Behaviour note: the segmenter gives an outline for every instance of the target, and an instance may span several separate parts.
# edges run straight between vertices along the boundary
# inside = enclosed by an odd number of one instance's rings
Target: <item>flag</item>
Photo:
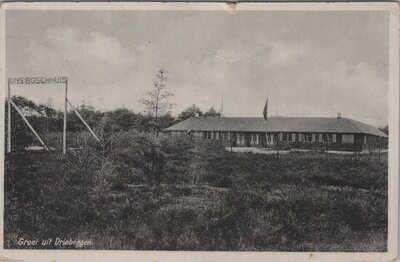
[[[268,98],[267,98],[263,112],[264,119],[267,120],[268,108]]]

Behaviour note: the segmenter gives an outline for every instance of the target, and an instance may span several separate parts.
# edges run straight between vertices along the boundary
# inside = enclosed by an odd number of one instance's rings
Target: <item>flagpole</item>
[[[266,138],[266,145],[265,145],[268,150],[268,133],[267,129],[268,131],[267,126],[268,128],[267,121],[267,117],[266,117],[265,121],[266,133],[265,140]],[[267,108],[268,106],[268,97],[267,99]],[[267,114],[265,115],[267,116]],[[268,109],[267,110],[268,112]]]
[[[265,124],[266,130],[265,128],[265,133],[266,149],[268,146],[267,147],[268,143],[268,138],[267,125],[268,109],[268,97],[267,97],[263,112],[264,120],[265,120]]]

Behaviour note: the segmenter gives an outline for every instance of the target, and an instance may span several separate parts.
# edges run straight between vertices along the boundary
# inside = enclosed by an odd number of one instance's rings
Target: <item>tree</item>
[[[27,107],[31,110],[37,110],[37,105],[32,101],[22,96],[14,96],[13,95],[12,100],[19,108],[23,108]]]
[[[154,123],[157,135],[160,129],[159,124],[159,118],[165,115],[170,113],[170,110],[172,107],[174,105],[167,100],[174,95],[166,90],[167,72],[164,68],[161,68],[156,75],[156,78],[153,83],[154,88],[146,93],[147,98],[142,98],[144,99],[139,100],[145,107],[145,113],[153,117],[154,119]]]
[[[81,105],[78,107],[76,109],[91,128],[95,127],[101,123],[101,120],[104,114],[94,108],[93,106],[85,104],[84,100]],[[67,117],[68,120],[67,131],[77,132],[78,131],[83,131],[87,129],[85,125],[84,124],[73,110],[69,110]]]
[[[156,132],[155,139],[151,142],[149,148],[152,149],[148,151],[144,151],[144,155],[150,160],[144,169],[146,173],[150,173],[150,176],[154,178],[159,186],[163,172],[164,174],[164,157],[162,152],[159,147],[159,142],[158,135],[160,130],[162,129],[163,123],[168,122],[168,118],[164,117],[170,114],[170,109],[172,108],[173,104],[169,102],[169,98],[174,95],[166,90],[167,72],[164,68],[161,68],[156,75],[156,77],[153,83],[154,88],[146,93],[147,98],[139,100],[145,107],[145,113],[150,116],[152,121],[146,122],[151,124],[154,128]]]
[[[140,119],[139,118],[137,114],[136,114],[130,110],[123,107],[124,108],[119,108],[112,111],[107,112],[103,118],[108,120],[109,128],[110,129],[114,132],[122,131],[126,131],[137,128]]]
[[[11,145],[12,147],[12,151],[17,153],[23,150],[30,145],[35,141],[31,131],[13,106],[11,106],[11,133],[12,141]],[[13,96],[12,101],[20,108],[26,108],[29,110],[36,110],[37,107],[35,103],[21,96]],[[8,120],[7,122],[8,117],[7,102],[5,104],[6,108],[5,113],[5,140],[8,136]],[[4,142],[7,143],[7,141]]]
[[[53,118],[57,115],[57,111],[56,110],[52,108],[52,103],[53,103],[51,98],[49,98],[46,103],[47,104],[39,104],[37,108],[37,111],[42,115],[41,119],[44,130],[44,141],[47,146],[49,143],[49,134],[50,130],[54,131],[56,129],[55,126],[56,124],[54,120],[53,122]]]
[[[379,128],[381,131],[387,135],[389,134],[389,129],[388,125],[384,125],[386,126]]]
[[[221,115],[221,114],[217,112],[214,108],[215,107],[211,107],[204,115],[206,117],[220,117]]]
[[[189,118],[196,116],[196,113],[198,116],[202,116],[203,114],[203,113],[194,103],[193,105],[187,108],[179,114],[178,118],[181,122],[182,121]]]

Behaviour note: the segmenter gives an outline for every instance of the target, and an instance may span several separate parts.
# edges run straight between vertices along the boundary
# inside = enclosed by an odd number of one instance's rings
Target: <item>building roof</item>
[[[377,136],[386,137],[387,135],[375,127],[352,119],[346,118],[299,117],[269,117],[266,122],[263,118],[251,117],[192,117],[174,125],[166,129],[165,131],[187,131],[191,129],[195,131],[224,131],[247,132],[293,132],[336,133],[353,133],[368,134]]]

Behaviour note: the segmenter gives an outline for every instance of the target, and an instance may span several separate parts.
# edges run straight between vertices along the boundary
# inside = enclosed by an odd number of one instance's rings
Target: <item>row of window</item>
[[[223,139],[225,140],[229,139],[229,133],[227,132],[203,132],[203,139]]]
[[[303,142],[334,142],[334,134],[322,134],[314,133],[316,134],[306,133],[281,133],[282,138],[279,136],[281,141],[288,142],[292,142],[296,141]],[[225,132],[207,131],[202,133],[203,139],[217,139],[230,140],[235,139],[238,143],[244,142],[245,138],[245,133]],[[250,142],[255,144],[259,143],[261,135],[259,134],[250,134]],[[279,134],[267,134],[267,140],[269,143],[277,140]]]
[[[306,133],[283,133],[283,137],[282,140],[286,142],[292,142],[296,141],[303,142],[334,142],[334,135],[332,134],[322,134],[314,133],[316,134]]]

